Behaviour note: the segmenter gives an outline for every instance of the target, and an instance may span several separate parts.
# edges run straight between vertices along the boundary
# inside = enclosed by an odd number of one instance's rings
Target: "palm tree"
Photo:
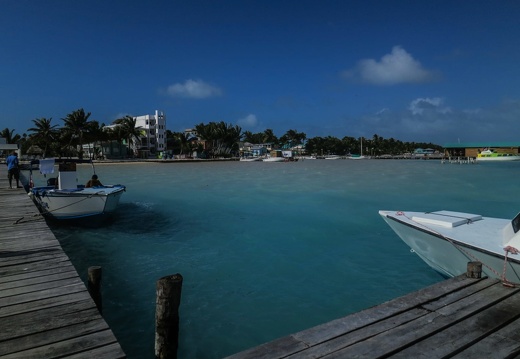
[[[0,137],[2,137],[7,140],[6,141],[7,144],[16,144],[21,138],[21,136],[17,134],[15,136],[14,132],[15,130],[14,129],[10,130],[7,128],[6,128],[0,132]]]
[[[272,129],[266,129],[263,134],[264,134],[263,141],[265,143],[270,143],[277,144],[278,142],[278,138],[274,133]]]
[[[238,143],[242,137],[242,131],[241,127],[227,124],[222,121],[218,123],[211,122],[207,125],[202,123],[195,126],[195,127],[200,138],[206,142],[206,149],[212,157],[219,156],[226,156],[230,155],[232,151],[238,151]]]
[[[29,132],[33,132],[29,137],[30,140],[43,149],[43,157],[45,158],[47,154],[49,148],[57,139],[58,132],[56,129],[58,125],[51,125],[52,118],[40,118],[40,119],[31,120],[33,121],[35,127],[32,127],[28,129]]]
[[[142,130],[142,126],[136,126],[137,120],[132,117],[127,115],[127,116],[115,120],[113,123],[118,125],[121,136],[126,140],[129,147],[137,147],[131,145],[136,145],[137,143],[141,143]]]
[[[70,135],[69,147],[75,139],[78,139],[78,143],[80,147],[80,157],[82,157],[83,149],[83,137],[85,133],[89,131],[89,124],[88,120],[91,114],[90,112],[86,113],[83,108],[81,108],[67,115],[63,120],[65,124],[64,131]]]

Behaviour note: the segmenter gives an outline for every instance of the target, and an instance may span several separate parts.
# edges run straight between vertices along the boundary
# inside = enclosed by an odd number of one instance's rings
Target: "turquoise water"
[[[102,228],[59,227],[53,229],[81,276],[85,279],[88,266],[99,265],[103,268],[103,313],[129,358],[154,358],[155,283],[162,276],[179,273],[184,277],[180,316],[179,358],[220,358],[260,344],[358,311],[443,280],[404,245],[378,215],[380,209],[429,211],[442,209],[471,212],[488,216],[511,218],[520,210],[517,198],[520,163],[459,165],[417,160],[308,160],[294,163],[233,162],[168,164],[164,163],[97,165],[97,172],[103,183],[125,184],[127,189],[114,222]],[[82,178],[88,179],[90,174],[87,168],[81,168]]]

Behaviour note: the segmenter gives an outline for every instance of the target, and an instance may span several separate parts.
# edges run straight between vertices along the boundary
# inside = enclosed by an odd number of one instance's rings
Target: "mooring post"
[[[183,278],[179,273],[172,275],[163,277],[157,281],[156,290],[156,322],[155,345],[155,357],[159,359],[175,359],[177,357],[179,326],[179,310]]]
[[[91,297],[94,301],[99,312],[102,313],[102,303],[101,290],[102,268],[99,266],[93,266],[88,268],[88,291]]]
[[[481,278],[482,272],[482,263],[477,261],[471,261],[467,263],[467,271],[466,276],[469,278],[474,278],[476,279]]]

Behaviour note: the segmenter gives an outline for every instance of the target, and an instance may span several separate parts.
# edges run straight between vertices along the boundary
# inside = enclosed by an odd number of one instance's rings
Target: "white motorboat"
[[[520,283],[520,213],[512,220],[488,217],[484,217],[480,215],[448,211],[423,212],[381,211],[379,213],[387,223],[404,242],[423,260],[431,267],[443,275],[450,277],[466,273],[468,262],[482,262],[482,272],[489,277],[500,278],[506,283]]]
[[[262,161],[262,158],[260,157],[242,157],[238,160],[241,162],[255,162]]]
[[[273,157],[269,156],[262,159],[263,162],[285,162],[286,160],[285,158],[281,157]]]
[[[103,219],[110,216],[117,208],[122,194],[127,188],[123,185],[104,185],[89,187],[77,184],[76,163],[81,161],[60,160],[58,178],[50,178],[47,182],[47,186],[35,187],[29,188],[29,194],[37,205],[41,213],[48,218],[60,220],[94,219]],[[49,170],[47,173],[53,172],[50,168],[50,164],[47,164]],[[32,183],[32,166],[30,183]]]
[[[482,151],[478,154],[476,158],[477,162],[488,161],[515,161],[520,160],[520,155],[518,154],[504,153],[499,153],[491,149],[487,149]]]

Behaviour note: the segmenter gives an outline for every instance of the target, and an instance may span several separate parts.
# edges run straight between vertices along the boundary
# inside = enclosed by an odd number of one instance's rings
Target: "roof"
[[[465,143],[448,143],[443,145],[444,148],[469,148],[492,147],[520,147],[520,142],[469,142]]]
[[[18,150],[18,145],[16,144],[0,144],[0,150]]]

